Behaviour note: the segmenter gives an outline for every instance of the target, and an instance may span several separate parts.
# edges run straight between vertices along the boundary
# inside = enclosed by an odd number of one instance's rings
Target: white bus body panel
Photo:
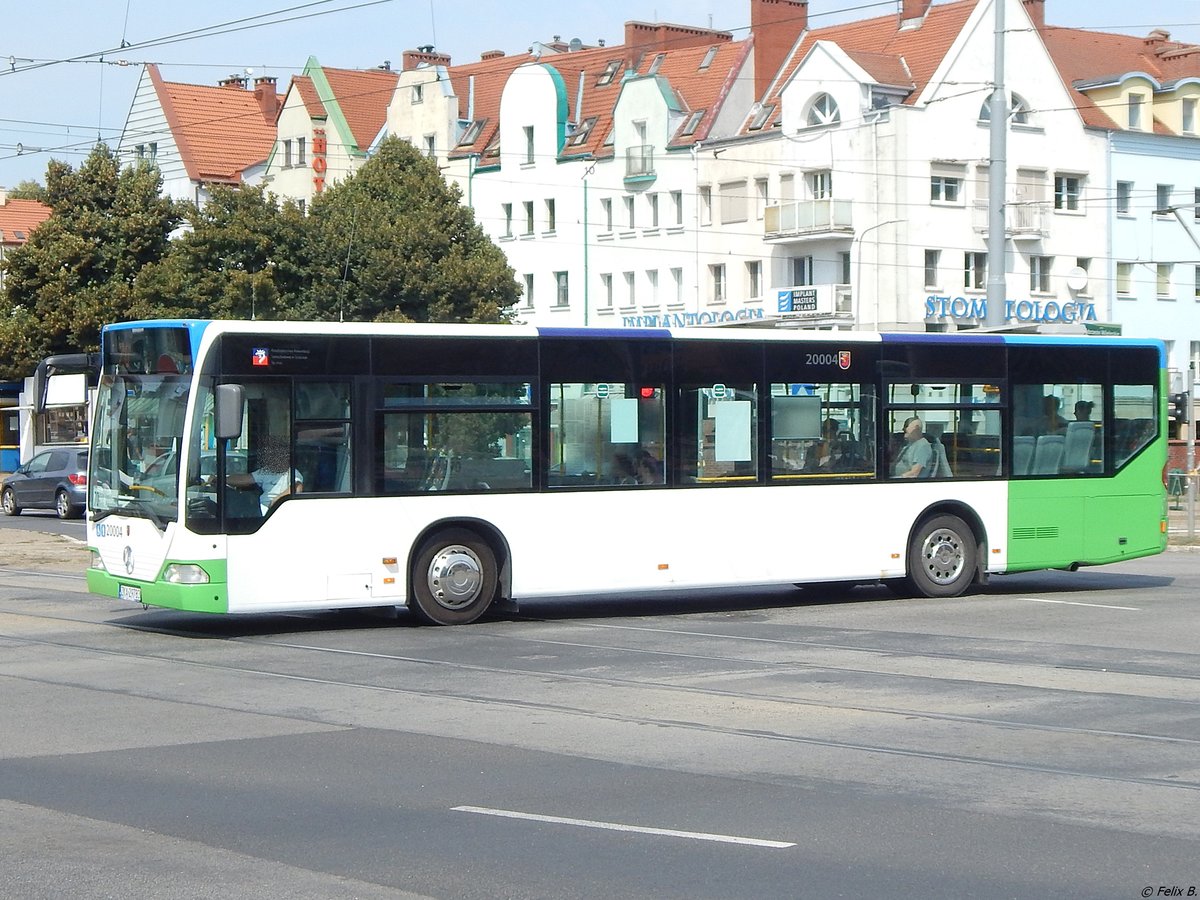
[[[410,559],[422,532],[431,524],[452,519],[485,522],[502,536],[510,549],[513,598],[833,580],[868,580],[904,576],[910,529],[923,511],[935,503],[952,499],[975,511],[989,535],[986,571],[1005,570],[1008,496],[1004,482],[871,483],[859,484],[552,492],[520,494],[430,495],[372,498],[294,498],[282,503],[255,534],[228,536],[229,612],[241,612],[405,604]]]

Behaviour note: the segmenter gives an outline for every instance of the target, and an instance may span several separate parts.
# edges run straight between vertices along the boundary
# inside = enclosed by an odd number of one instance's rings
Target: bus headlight
[[[210,580],[207,572],[197,564],[182,564],[174,563],[167,566],[163,574],[163,578],[167,583],[176,584],[205,584]]]

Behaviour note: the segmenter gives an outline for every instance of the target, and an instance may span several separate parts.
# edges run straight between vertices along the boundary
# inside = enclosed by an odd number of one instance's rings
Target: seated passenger
[[[893,468],[893,476],[900,478],[913,478],[926,477],[931,474],[931,467],[933,463],[933,449],[929,441],[923,434],[923,425],[919,417],[913,416],[905,420],[903,432],[905,442],[896,458]]]

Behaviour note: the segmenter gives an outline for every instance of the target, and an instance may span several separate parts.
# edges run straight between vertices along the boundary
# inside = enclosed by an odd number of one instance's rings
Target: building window
[[[525,164],[531,165],[535,162],[534,126],[524,126],[523,130],[525,141]]]
[[[671,282],[671,298],[669,302],[675,305],[682,305],[683,301],[683,269],[679,267],[675,267],[670,270]]]
[[[568,146],[580,146],[586,143],[591,131],[598,120],[598,117],[592,116],[579,123],[568,137]]]
[[[645,273],[646,279],[649,289],[649,295],[646,305],[655,309],[659,303],[658,285],[659,279],[659,273],[657,269],[648,269]]]
[[[534,205],[532,201],[523,201],[523,207],[525,220],[524,235],[532,235],[535,229],[534,216]]]
[[[808,127],[816,127],[834,125],[840,122],[840,113],[836,102],[832,96],[827,93],[823,93],[814,98],[807,115],[806,120]]]
[[[812,256],[791,257],[792,279],[792,284],[796,286],[806,286],[814,284],[814,269]]]
[[[303,136],[296,139],[297,155],[297,164],[301,166],[306,165],[306,140]]]
[[[924,284],[926,288],[936,288],[939,284],[939,273],[940,255],[941,251],[936,249],[926,249],[924,252]]]
[[[289,168],[293,166],[293,145],[292,140],[288,139],[283,141],[284,158],[283,167],[285,168]]]
[[[646,202],[650,209],[650,228],[658,228],[658,194],[646,194]]]
[[[625,306],[631,308],[636,307],[636,280],[635,273],[631,271],[623,272],[625,284]]]
[[[513,232],[512,228],[513,224],[513,207],[511,203],[503,203],[502,208],[504,223],[504,228],[503,237],[513,237]]]
[[[679,136],[689,136],[694,135],[705,115],[706,109],[702,109],[692,113],[681,130]]]
[[[714,60],[719,48],[715,45],[709,47],[706,53],[698,67],[698,71],[704,71],[708,69]]]
[[[1200,265],[1196,265],[1194,268],[1194,295],[1195,299],[1200,300]]]
[[[436,155],[436,134],[430,134],[423,135],[424,151],[427,158],[434,158]]]
[[[1156,215],[1165,216],[1170,214],[1166,211],[1171,205],[1173,185],[1165,184],[1158,184],[1156,187],[1156,206],[1155,211]]]
[[[966,290],[986,290],[987,262],[987,252],[973,252],[969,251],[964,254],[964,278],[963,285]]]
[[[613,215],[612,202],[611,198],[605,198],[601,200],[603,226],[604,232],[611,232],[613,229]]]
[[[1144,95],[1140,93],[1130,93],[1127,100],[1128,126],[1130,129],[1139,130],[1143,129],[1142,120],[1142,113],[1144,101]]]
[[[423,102],[424,96],[424,83],[417,83],[412,85],[411,90],[411,104],[415,105]]]
[[[747,294],[748,298],[753,299],[761,298],[762,294],[762,262],[759,260],[751,260],[746,263],[747,287]]]
[[[1054,180],[1055,189],[1054,208],[1058,211],[1078,211],[1080,207],[1081,185],[1082,180],[1079,176],[1060,174],[1056,174]]]
[[[676,226],[683,226],[683,214],[682,191],[672,191],[670,195],[673,212],[673,219]]]
[[[935,175],[930,178],[930,198],[932,203],[956,204],[960,202],[962,179],[958,177]]]
[[[1118,181],[1116,187],[1116,211],[1118,215],[1131,215],[1131,199],[1133,186],[1133,182],[1123,181]]]
[[[724,264],[713,264],[709,266],[711,289],[711,302],[715,304],[725,303],[727,297],[726,274],[726,268]]]
[[[1133,291],[1133,263],[1129,262],[1118,262],[1116,265],[1116,293],[1119,295],[1132,295]]]
[[[569,285],[568,272],[564,271],[558,271],[554,273],[556,285],[556,306],[561,307],[565,307],[569,305]]]
[[[545,201],[546,232],[556,232],[556,202],[554,198],[547,198]]]
[[[601,288],[602,307],[611,309],[613,305],[613,279],[611,273],[604,273],[600,274]]]
[[[635,203],[635,199],[632,195],[628,195],[623,198],[623,202],[625,207],[625,224],[627,229],[632,230],[636,227]]]
[[[747,220],[747,207],[746,182],[743,180],[719,184],[721,220],[722,224],[743,222]]]
[[[1050,293],[1050,275],[1053,257],[1047,256],[1030,256],[1030,292],[1046,294]]]
[[[840,284],[849,285],[851,282],[851,255],[849,251],[839,251],[840,274],[841,274]]]
[[[755,178],[755,218],[760,221],[764,219],[768,198],[768,179],[764,178]]]
[[[523,276],[525,288],[525,306],[532,309],[534,305],[534,275],[531,273],[527,273]]]
[[[806,176],[811,198],[815,200],[828,199],[832,197],[832,173],[829,169],[811,172]]]
[[[1197,98],[1184,98],[1182,101],[1182,132],[1186,134],[1196,134],[1196,128]]]
[[[1161,263],[1156,265],[1156,297],[1163,298],[1172,296],[1172,264],[1166,263]]]
[[[704,226],[712,225],[712,190],[710,186],[703,186],[699,188],[700,218],[700,224]]]
[[[1195,221],[1200,222],[1200,188],[1195,188],[1193,200],[1194,202],[1193,212]]]
[[[620,69],[623,60],[617,59],[608,61],[605,69],[597,80],[596,85],[598,87],[605,86],[611,83]]]

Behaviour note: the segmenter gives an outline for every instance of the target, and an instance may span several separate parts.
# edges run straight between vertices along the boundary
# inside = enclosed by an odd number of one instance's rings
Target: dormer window
[[[806,121],[809,127],[818,127],[836,124],[840,122],[840,112],[834,98],[827,93],[821,93],[815,98],[810,106]]]
[[[623,62],[619,59],[609,61],[605,69],[596,82],[596,87],[604,86],[612,83]]]
[[[706,110],[699,110],[692,113],[683,127],[680,132],[680,136],[689,136],[694,135],[700,124],[705,114]]]
[[[583,145],[587,141],[590,134],[598,119],[596,115],[582,121],[571,133],[568,137],[567,142],[568,146],[578,146]]]
[[[658,72],[666,58],[666,53],[660,53],[655,56],[648,70],[648,74],[653,75]]]
[[[458,146],[469,146],[474,144],[478,139],[487,120],[485,119],[477,119],[470,123],[462,135],[458,142]]]
[[[698,67],[698,71],[704,71],[708,69],[714,60],[719,48],[716,45],[709,47],[706,53]]]
[[[1132,130],[1143,130],[1143,109],[1145,97],[1142,93],[1129,93],[1127,102],[1128,128]]]
[[[1182,103],[1181,129],[1184,134],[1196,134],[1197,126],[1197,98],[1183,98]]]
[[[775,109],[775,104],[756,104],[756,108],[751,122],[747,129],[751,131],[757,131],[763,128]]]

